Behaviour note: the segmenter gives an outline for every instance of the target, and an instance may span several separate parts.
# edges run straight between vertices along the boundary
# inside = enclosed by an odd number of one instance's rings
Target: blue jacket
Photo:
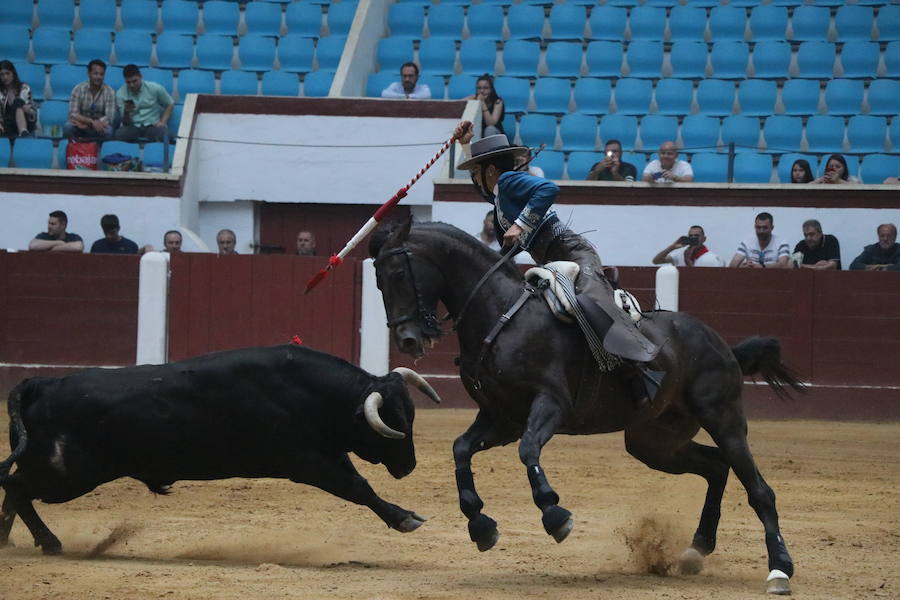
[[[495,225],[498,239],[515,223],[524,229],[519,241],[522,248],[527,250],[541,228],[548,223],[558,220],[554,211],[549,210],[559,193],[559,187],[549,180],[531,175],[522,171],[508,171],[501,174],[498,181],[498,194],[494,201],[495,207]]]

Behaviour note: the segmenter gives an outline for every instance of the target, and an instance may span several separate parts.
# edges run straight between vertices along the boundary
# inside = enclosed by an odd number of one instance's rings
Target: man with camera
[[[619,140],[611,139],[605,143],[605,158],[592,166],[590,171],[587,176],[586,180],[605,181],[624,181],[633,182],[637,176],[636,167],[629,163],[621,161],[622,151],[622,147]]]
[[[689,228],[688,235],[680,237],[671,244],[659,252],[653,259],[653,264],[663,264],[668,263],[680,266],[719,267],[724,266],[724,262],[719,256],[712,252],[705,246],[706,236],[703,228],[698,225],[694,225]]]
[[[650,183],[663,184],[668,184],[676,182],[692,182],[694,178],[692,168],[688,162],[678,159],[678,151],[674,142],[666,141],[661,146],[658,153],[659,158],[651,161],[647,164],[643,172],[642,181]]]

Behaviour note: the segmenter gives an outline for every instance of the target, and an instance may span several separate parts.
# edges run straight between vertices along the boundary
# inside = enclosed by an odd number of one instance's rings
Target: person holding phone
[[[622,146],[619,140],[611,139],[605,143],[605,157],[600,161],[594,164],[587,176],[586,180],[603,181],[623,181],[634,182],[637,176],[636,167],[630,163],[621,161],[622,151]]]
[[[724,261],[705,246],[706,238],[704,230],[700,225],[694,225],[689,228],[688,235],[680,237],[658,253],[652,260],[653,264],[664,264],[669,263],[677,266],[720,267],[724,266]]]
[[[139,69],[136,65],[130,64],[123,69],[125,83],[116,93],[117,108],[122,116],[122,123],[115,133],[115,139],[130,142],[145,138],[156,141],[161,141],[167,138],[168,122],[174,107],[174,101],[162,85],[149,81],[144,81]]]
[[[644,169],[642,178],[643,182],[656,183],[692,182],[694,178],[692,169],[689,163],[678,159],[678,151],[674,142],[666,141],[661,146],[658,153],[659,158],[649,162]]]

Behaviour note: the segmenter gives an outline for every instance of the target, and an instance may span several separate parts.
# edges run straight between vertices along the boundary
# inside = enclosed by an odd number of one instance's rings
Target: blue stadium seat
[[[12,150],[13,159],[17,168],[44,169],[52,168],[54,159],[55,151],[53,144],[53,140],[49,139],[35,138],[17,138]]]
[[[443,100],[445,97],[445,76],[442,74],[436,74],[431,72],[421,71],[419,76],[418,83],[423,85],[427,85],[431,93],[431,98],[437,100]]]
[[[452,40],[461,40],[465,21],[464,8],[461,6],[444,3],[429,7],[427,22],[430,38],[448,38]]]
[[[503,61],[505,68],[504,74],[508,76],[514,76],[535,77],[537,74],[537,69],[540,52],[540,43],[521,40],[511,40],[505,43],[503,50]]]
[[[668,8],[672,8],[678,6],[681,0],[645,0],[645,5],[650,6]]]
[[[710,10],[709,25],[713,42],[728,41],[742,41],[745,39],[746,17],[746,9],[733,6],[716,6]]]
[[[198,37],[196,47],[197,65],[197,69],[220,71],[228,70],[234,67],[233,60],[235,47],[233,38],[230,36],[209,34]]]
[[[875,23],[878,30],[878,41],[882,42],[889,41],[896,41],[900,40],[900,5],[892,4],[883,6],[879,9],[879,13]]]
[[[599,156],[595,151],[574,151],[569,154],[567,161],[567,172],[570,180],[585,180],[593,165],[598,162]]]
[[[152,50],[152,40],[151,36],[147,31],[143,31],[136,29],[129,29],[116,33],[114,45],[116,60],[116,64],[120,65],[135,64],[141,67],[150,65]]]
[[[751,152],[741,153],[736,155],[734,161],[734,172],[733,174],[735,183],[769,183],[772,176],[772,157],[768,155]]]
[[[386,71],[379,72],[370,74],[367,79],[366,94],[369,97],[381,97],[382,91],[395,81],[399,80],[398,74]]]
[[[792,182],[791,171],[794,163],[798,160],[806,160],[809,164],[814,177],[817,163],[817,158],[813,155],[793,152],[780,155],[778,160],[777,171],[779,181],[784,184]]]
[[[734,83],[717,79],[704,79],[698,84],[697,93],[697,101],[700,114],[711,116],[724,116],[732,114],[735,95],[735,90]]]
[[[530,91],[530,81],[526,79],[513,77],[502,76],[495,78],[495,88],[504,101],[504,106],[507,113],[523,113],[528,112]],[[474,92],[474,87],[470,93]]]
[[[847,136],[851,152],[857,153],[864,152],[884,152],[887,130],[886,118],[868,115],[853,115],[849,120],[847,127]]]
[[[747,77],[747,70],[749,51],[746,43],[738,41],[720,41],[714,43],[710,55],[710,59],[712,67],[712,76],[719,79],[743,79]]]
[[[504,117],[501,123],[503,130],[510,141],[514,140],[517,133],[518,124],[516,119],[516,115],[512,113],[505,113]]]
[[[582,77],[576,81],[574,89],[574,94],[577,110],[583,113],[593,115],[602,115],[608,113],[611,96],[611,84],[609,80],[586,77]]]
[[[484,39],[492,41],[502,39],[502,34],[504,17],[503,8],[499,5],[484,3],[470,5],[468,12],[467,22],[470,38]]]
[[[777,93],[777,87],[774,81],[755,79],[747,79],[740,83],[738,90],[738,100],[740,107],[740,114],[747,116],[766,116],[774,114],[774,110]]]
[[[163,86],[168,93],[172,96],[174,89],[174,82],[173,71],[167,69],[153,68],[143,68],[141,71],[142,78],[147,81],[152,81],[158,83]]]
[[[889,127],[888,135],[891,144],[894,149],[900,148],[900,119],[893,118]]]
[[[785,79],[789,77],[789,69],[792,53],[790,44],[782,41],[763,41],[755,44],[752,60],[754,69],[754,77],[758,79]]]
[[[74,64],[79,65],[87,65],[91,60],[100,59],[109,65],[112,46],[112,39],[109,31],[91,30],[81,30],[74,33],[74,38],[73,45],[75,53],[75,59]]]
[[[657,113],[664,115],[686,115],[691,113],[691,108],[693,97],[693,86],[691,81],[667,78],[659,81],[655,90],[655,98],[657,106]]]
[[[572,90],[571,82],[567,79],[560,79],[552,77],[544,77],[537,79],[534,90],[535,107],[534,112],[556,114],[564,114],[569,112],[569,106]]]
[[[810,152],[823,153],[843,152],[844,122],[842,118],[822,115],[814,115],[808,119],[806,126],[806,138],[808,146]]]
[[[860,78],[867,79],[876,77],[877,69],[880,56],[880,49],[877,42],[851,41],[843,45],[840,55],[844,78]]]
[[[706,27],[707,17],[705,9],[692,6],[675,6],[671,11],[669,20],[670,38],[673,42],[680,41],[701,42],[704,38],[704,32]]]
[[[657,149],[661,146],[663,142],[675,140],[677,136],[678,124],[677,118],[673,116],[667,116],[654,114],[645,116],[641,119],[639,131],[643,149]]]
[[[631,32],[631,40],[658,41],[662,41],[664,37],[666,14],[665,9],[657,7],[642,5],[631,9],[629,21]]]
[[[567,77],[576,78],[581,75],[583,52],[581,44],[568,42],[552,42],[548,44],[545,57],[545,61],[548,69],[548,74],[554,77]]]
[[[156,32],[159,16],[159,10],[156,3],[145,0],[122,0],[120,11],[120,16],[123,26],[123,31],[139,31],[145,33],[149,33]]]
[[[53,65],[50,71],[50,87],[52,91],[52,95],[49,99],[58,100],[69,100],[73,88],[80,83],[87,80],[87,74],[85,68],[81,66],[63,64]]]
[[[704,42],[683,40],[674,42],[671,47],[670,56],[670,61],[672,69],[672,77],[692,79],[700,79],[705,77],[706,68],[708,60],[708,55],[707,46]]]
[[[760,131],[760,123],[758,118],[739,115],[729,115],[723,120],[721,130],[722,142],[726,149],[730,143],[735,143],[735,152],[739,153],[750,152],[754,152],[758,151]]]
[[[564,115],[561,120],[559,125],[562,144],[562,149],[566,151],[578,150],[581,151],[592,151],[596,149],[597,135],[597,116],[576,112]]]
[[[872,31],[874,19],[872,8],[858,5],[846,5],[838,8],[835,17],[835,25],[837,32],[837,37],[836,41],[840,42],[855,41],[868,41],[872,39]]]
[[[261,72],[272,70],[276,52],[275,38],[268,36],[250,34],[241,38],[238,50],[241,70]]]
[[[321,34],[323,14],[322,9],[320,5],[307,2],[295,2],[288,5],[285,15],[285,20],[288,34],[299,35],[318,38]]]
[[[798,151],[801,145],[803,124],[801,118],[787,115],[775,115],[768,117],[765,121],[763,131],[766,147],[766,152],[776,154],[788,151]]]
[[[694,175],[694,182],[715,183],[727,183],[728,157],[726,154],[707,152],[701,152],[693,155],[691,159],[691,165]]]
[[[203,25],[203,30],[206,35],[227,35],[236,36],[238,33],[238,26],[240,19],[240,10],[238,4],[224,0],[206,0],[203,4],[203,8],[201,20]]]
[[[34,31],[32,38],[32,45],[34,53],[34,62],[42,64],[63,64],[69,62],[70,46],[70,37],[69,33],[58,29],[48,28],[42,28]]]
[[[635,41],[628,45],[626,60],[629,68],[628,77],[634,77],[651,78],[655,79],[660,77],[661,68],[663,60],[663,43],[656,41]]]
[[[203,94],[214,94],[216,85],[214,73],[210,71],[192,70],[183,70],[179,72],[177,80],[177,87],[178,91],[177,98],[178,103],[184,103],[188,94],[192,93]]]
[[[340,61],[346,42],[346,36],[338,35],[331,35],[331,36],[320,38],[316,45],[316,60],[319,70],[336,71]]]
[[[752,8],[749,23],[751,35],[751,39],[755,42],[766,41],[784,41],[786,38],[786,31],[788,19],[788,14],[786,8],[769,4],[762,4]]]
[[[895,78],[900,78],[900,41],[888,42],[884,52],[885,74],[886,77]]]
[[[439,73],[445,75],[452,75],[454,72],[454,68],[456,57],[456,44],[453,38],[437,37],[430,37],[421,41],[419,48],[419,61],[423,69],[435,73]]]
[[[881,183],[888,177],[896,177],[900,176],[900,156],[896,156],[881,154],[871,154],[864,157],[860,170],[860,177],[864,183],[873,184],[877,184]]]
[[[627,162],[635,166],[636,172],[636,181],[640,181],[647,162],[645,153],[641,153],[623,152],[621,158],[621,162]]]
[[[490,39],[474,38],[461,41],[459,53],[461,68],[463,73],[480,75],[486,72],[491,73],[495,73],[496,57],[496,42]]]
[[[171,115],[168,122],[168,132],[171,141],[177,139],[180,127],[183,111],[183,105],[179,104],[175,104]]]
[[[68,101],[62,101],[48,100],[40,104],[38,119],[41,125],[42,135],[49,136],[50,128],[54,126],[58,126],[61,134],[62,128],[68,120],[69,105]]]
[[[299,35],[289,34],[280,38],[278,48],[278,57],[280,64],[281,70],[292,72],[308,72],[312,70],[312,63],[315,51],[313,39]]]
[[[546,147],[552,149],[555,143],[557,123],[556,117],[551,115],[535,114],[530,114],[523,115],[519,123],[519,136],[523,145],[536,147],[546,143]]]
[[[550,13],[549,20],[551,31],[550,39],[555,40],[581,40],[585,38],[584,32],[587,18],[584,6],[579,6],[573,3],[554,5]]]
[[[684,149],[689,152],[698,151],[715,151],[718,146],[718,142],[720,134],[720,124],[717,118],[701,115],[689,115],[684,118],[681,127],[681,136]]]
[[[652,92],[651,82],[648,80],[633,78],[623,78],[618,81],[615,87],[614,96],[617,109],[616,112],[625,115],[643,115],[648,113],[649,109]]]
[[[174,153],[172,147],[162,142],[148,142],[143,145],[142,164],[142,171],[157,172],[168,172],[171,166],[172,156]]]
[[[545,149],[539,154],[535,158],[531,164],[542,169],[546,178],[553,180],[559,180],[563,178],[565,163],[565,157],[562,152],[554,151],[549,149]],[[548,143],[548,148],[551,146]]]
[[[95,30],[101,30],[107,32],[114,31],[116,19],[116,5],[106,0],[81,0],[79,4],[79,19],[82,29]]]
[[[509,33],[509,39],[516,40],[539,40],[542,36],[542,32],[545,19],[543,7],[523,4],[514,4],[509,7],[507,17],[507,25]]]
[[[115,92],[124,85],[123,67],[108,66],[105,75],[104,82],[110,86]]]
[[[798,7],[793,11],[792,20],[793,35],[790,39],[794,41],[822,41],[827,39],[830,16],[829,8],[818,6],[803,5]]]
[[[0,138],[0,168],[7,168],[10,166],[11,156],[11,148],[8,139],[4,138]]]
[[[869,114],[876,115],[897,115],[897,103],[900,96],[900,81],[889,79],[877,79],[872,81],[868,89],[868,94]]]
[[[599,128],[601,147],[609,140],[614,139],[618,139],[621,143],[624,150],[633,150],[635,146],[637,133],[637,119],[633,116],[618,114],[613,114],[602,117]]]
[[[8,2],[4,4],[3,13],[3,26],[14,28],[32,29],[34,24],[35,6],[34,2]]]
[[[789,79],[785,83],[782,89],[782,102],[784,106],[784,113],[788,115],[812,115],[818,112],[820,85],[819,81],[814,80],[794,79]]]
[[[388,17],[388,26],[391,37],[402,37],[416,39],[422,39],[425,19],[424,12],[422,6],[406,3],[397,3],[389,6]]]
[[[21,64],[27,62],[30,45],[30,40],[29,31],[26,27],[0,24],[0,55],[16,64]]]
[[[833,77],[835,54],[835,44],[829,42],[813,41],[801,43],[797,52],[797,60],[798,72],[795,77],[818,79],[829,79]]]
[[[327,22],[330,33],[332,36],[336,35],[347,36],[354,20],[358,3],[350,0],[343,0],[339,3],[333,3],[328,6]]]
[[[402,64],[412,61],[414,52],[412,38],[390,36],[379,41],[377,49],[377,58],[380,71],[392,71],[398,73]]]
[[[44,66],[36,64],[23,63],[15,66],[20,80],[30,86],[33,100],[41,101],[44,97],[44,90],[46,82],[46,72]]]
[[[328,96],[334,76],[334,72],[319,70],[313,72],[307,73],[304,77],[303,97],[324,97]]]
[[[277,36],[281,34],[282,16],[282,11],[281,6],[267,2],[251,2],[246,5],[244,17],[247,30],[247,34],[256,35]]]
[[[164,32],[157,36],[156,45],[157,66],[169,69],[186,69],[192,67],[194,50],[192,37],[178,33]]]
[[[270,71],[263,74],[262,83],[262,91],[263,95],[272,96],[288,96],[295,97],[299,95],[299,79],[297,74],[293,72],[281,71]]]
[[[623,52],[621,43],[607,41],[592,41],[587,46],[585,58],[587,65],[587,72],[589,77],[621,77],[622,73]]]
[[[862,80],[842,79],[833,79],[828,82],[825,92],[825,102],[827,106],[827,113],[833,115],[844,115],[848,116],[860,114],[863,98],[864,88]]]
[[[447,95],[448,99],[460,99],[475,93],[477,79],[476,75],[463,73],[451,76],[447,85]],[[502,90],[497,90],[499,95],[503,97]]]
[[[73,30],[74,20],[74,2],[71,0],[41,0],[37,5],[37,15],[39,23],[38,28],[50,28],[61,29],[69,31]]]
[[[589,20],[589,25],[591,33],[591,39],[621,42],[624,38],[624,34],[627,21],[627,13],[625,8],[608,5],[593,6]]]
[[[199,16],[198,3],[187,0],[166,0],[162,5],[161,15],[162,25],[162,31],[166,33],[196,34]]]
[[[234,95],[257,95],[258,82],[258,78],[256,73],[245,71],[230,70],[222,72],[220,80],[220,90],[221,94]]]

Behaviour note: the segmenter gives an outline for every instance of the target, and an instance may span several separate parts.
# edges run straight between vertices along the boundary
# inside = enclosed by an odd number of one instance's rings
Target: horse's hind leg
[[[12,521],[17,513],[33,536],[35,545],[41,547],[44,554],[59,554],[62,550],[61,543],[41,519],[33,507],[32,502],[23,489],[17,472],[7,478],[3,485],[7,495],[3,504],[3,514],[6,515],[9,506],[12,510],[8,526],[12,526]]]

